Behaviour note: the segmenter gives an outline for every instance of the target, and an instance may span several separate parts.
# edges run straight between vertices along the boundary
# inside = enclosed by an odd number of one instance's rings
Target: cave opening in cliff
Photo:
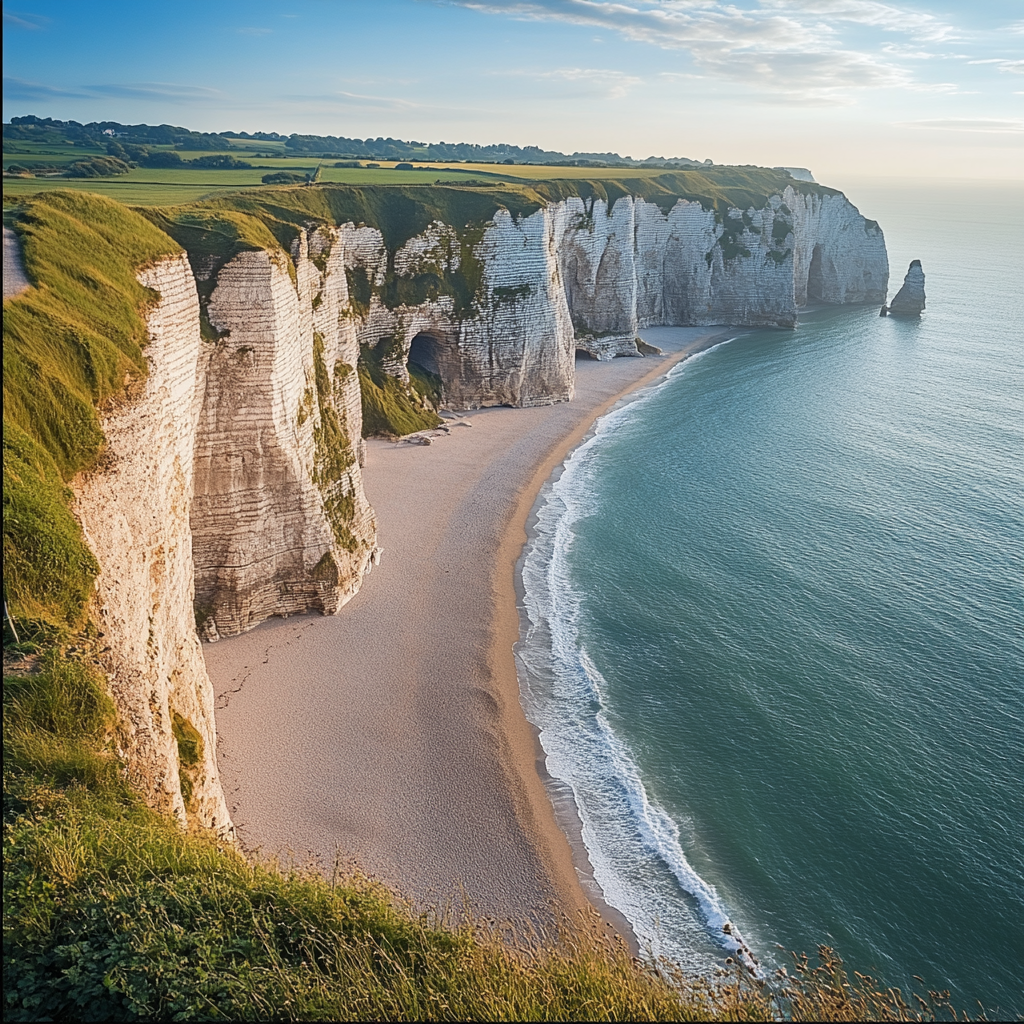
[[[417,366],[423,370],[436,376],[441,376],[440,366],[438,357],[441,344],[438,339],[429,334],[421,332],[414,337],[411,343],[408,359],[408,364]]]
[[[575,361],[588,360],[596,360],[599,358],[592,353],[584,349],[577,348],[575,351]]]
[[[412,385],[435,409],[440,408],[443,400],[444,382],[441,367],[443,360],[441,353],[443,343],[433,335],[422,332],[414,337],[411,343],[407,363]]]

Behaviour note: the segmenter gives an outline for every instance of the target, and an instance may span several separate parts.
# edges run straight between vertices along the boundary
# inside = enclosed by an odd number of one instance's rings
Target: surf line
[[[570,453],[541,492],[533,510],[531,535],[519,565],[522,592],[521,635],[515,650],[526,717],[537,727],[551,781],[571,791],[585,856],[605,902],[624,916],[641,947],[655,956],[671,954],[671,945],[664,942],[657,918],[645,904],[644,896],[620,869],[624,846],[669,871],[681,891],[696,901],[705,929],[718,946],[760,976],[757,958],[734,925],[717,891],[692,869],[681,846],[678,827],[665,810],[650,799],[631,751],[610,725],[604,693],[606,683],[580,641],[580,596],[573,588],[568,562],[576,522],[591,511],[588,475],[597,446],[681,373],[689,362],[735,339],[730,337],[676,364],[658,381],[627,396],[618,405],[596,421],[590,434]]]

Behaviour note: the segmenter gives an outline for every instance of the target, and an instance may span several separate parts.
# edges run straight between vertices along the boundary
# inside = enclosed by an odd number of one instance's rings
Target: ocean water
[[[949,987],[958,1006],[1005,1015],[1024,1014],[1024,293],[1024,186],[948,183],[914,187],[856,182],[846,192],[887,234],[894,294],[912,258],[923,260],[929,308],[919,322],[879,318],[874,307],[807,311],[795,331],[751,331],[677,366],[664,382],[606,416],[542,495],[522,569],[527,619],[517,653],[527,715],[539,726],[551,776],[573,793],[594,878],[648,949],[707,972],[743,943],[765,971],[788,962],[788,953],[832,944],[852,967],[909,990]]]

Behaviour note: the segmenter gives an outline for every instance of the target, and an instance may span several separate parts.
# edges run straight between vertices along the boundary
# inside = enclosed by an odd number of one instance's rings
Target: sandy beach
[[[423,906],[470,905],[478,915],[543,922],[551,912],[590,911],[569,841],[558,827],[539,764],[539,744],[522,711],[513,653],[519,630],[514,569],[526,539],[526,521],[544,482],[600,416],[627,393],[658,378],[678,361],[736,333],[726,328],[659,329],[643,332],[665,355],[605,362],[578,360],[576,397],[572,403],[529,409],[496,408],[472,412],[429,446],[369,441],[364,486],[377,515],[383,558],[355,598],[334,617],[309,616],[271,620],[245,635],[203,647],[217,696],[218,754],[228,802],[243,846],[326,868],[354,863]]]

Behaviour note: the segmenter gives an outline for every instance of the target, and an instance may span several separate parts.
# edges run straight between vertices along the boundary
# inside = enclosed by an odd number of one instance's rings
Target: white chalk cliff
[[[245,249],[219,265],[196,260],[215,339],[203,340],[196,274],[185,255],[166,258],[139,276],[161,299],[149,314],[149,374],[141,392],[103,420],[108,446],[100,466],[75,480],[75,508],[100,567],[92,611],[107,649],[101,657],[120,713],[119,751],[153,805],[228,835],[232,829],[217,774],[212,692],[198,640],[235,635],[270,617],[315,610],[332,615],[355,593],[377,555],[375,519],[363,492],[360,464],[362,412],[357,364],[361,347],[388,341],[383,369],[407,384],[409,354],[442,377],[445,403],[452,408],[547,404],[572,398],[576,349],[601,359],[637,354],[636,332],[650,325],[794,325],[801,304],[885,301],[888,271],[883,235],[840,195],[786,190],[760,210],[732,210],[722,219],[696,201],[676,200],[667,209],[628,195],[612,204],[572,197],[516,218],[502,208],[466,242],[462,226],[434,222],[391,252],[372,225],[309,223],[290,250]],[[470,297],[443,286],[457,270],[473,287]]]
[[[375,522],[363,492],[358,457],[361,441],[361,406],[357,373],[358,343],[350,317],[344,273],[337,273],[337,256],[329,257],[323,272],[313,263],[303,234],[293,282],[284,252],[244,251],[222,268],[208,305],[209,319],[222,336],[207,354],[202,403],[195,436],[196,467],[192,515],[197,621],[206,640],[238,634],[271,616],[317,610],[330,615],[354,595],[375,549]]]
[[[217,771],[212,689],[196,633],[193,607],[194,573],[190,516],[196,431],[202,395],[199,385],[202,360],[197,291],[184,254],[164,260],[139,276],[162,297],[149,316],[148,374],[142,394],[103,420],[107,444],[100,466],[74,480],[75,510],[100,568],[90,614],[102,633],[102,663],[120,716],[116,746],[133,782],[155,807],[225,834],[232,830]],[[198,749],[192,763],[181,763],[176,734],[186,732]]]
[[[403,379],[411,345],[418,334],[430,365],[443,379],[447,406],[458,409],[501,404],[525,406],[572,398],[575,349],[602,359],[637,354],[635,335],[643,327],[721,324],[793,327],[798,308],[810,302],[836,304],[884,301],[889,266],[882,233],[840,194],[802,194],[789,187],[761,210],[730,210],[723,222],[699,203],[680,199],[666,211],[640,198],[622,197],[615,204],[572,197],[520,218],[499,209],[472,252],[480,264],[480,283],[472,310],[458,309],[449,295],[418,304],[386,306],[375,290],[364,314],[354,311],[360,343],[376,344],[380,338],[396,338],[388,371]],[[419,273],[457,269],[460,258],[455,228],[435,221],[426,232],[406,242],[392,257],[393,274],[412,281]],[[333,230],[347,267],[359,269],[378,290],[388,272],[388,253],[379,231],[349,224]]]

